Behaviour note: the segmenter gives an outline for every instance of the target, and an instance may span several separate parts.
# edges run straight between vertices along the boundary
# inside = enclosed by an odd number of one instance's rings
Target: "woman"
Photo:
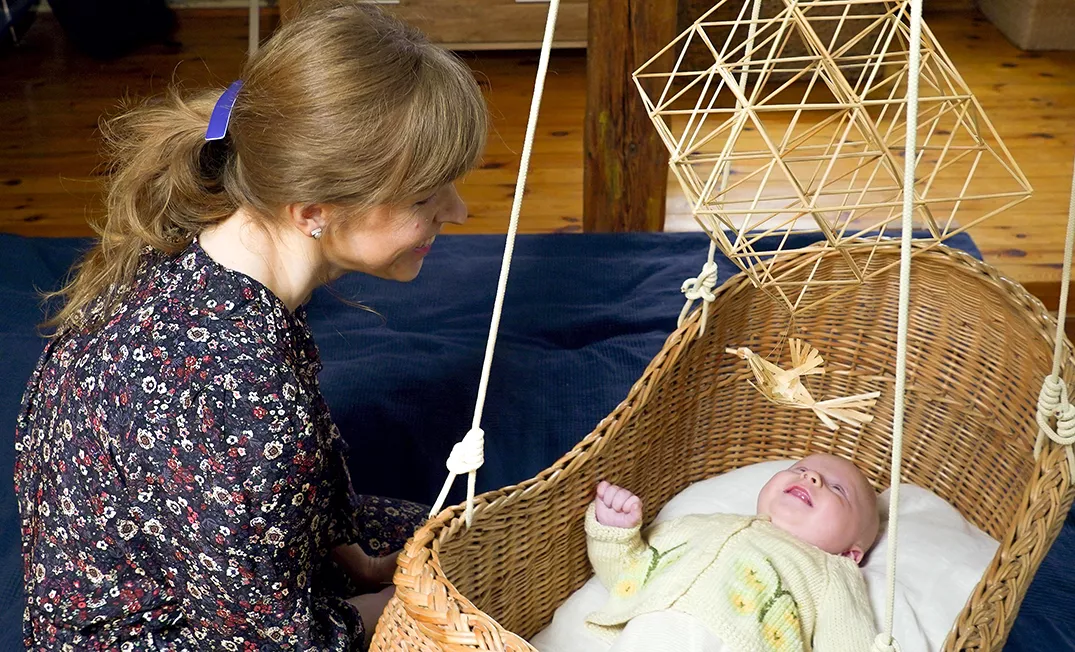
[[[401,281],[413,280],[443,223],[465,221],[466,210],[452,183],[477,163],[486,135],[486,108],[469,68],[412,29],[358,3],[337,2],[310,9],[274,35],[229,89],[143,103],[103,125],[113,162],[101,238],[60,293],[65,305],[50,324],[56,328],[28,385],[17,426],[16,487],[20,503],[27,598],[24,626],[27,649],[364,650],[389,593],[395,558],[369,555],[400,547],[423,515],[416,505],[355,497],[342,455],[343,445],[317,385],[320,362],[302,307],[315,288],[353,270]]]

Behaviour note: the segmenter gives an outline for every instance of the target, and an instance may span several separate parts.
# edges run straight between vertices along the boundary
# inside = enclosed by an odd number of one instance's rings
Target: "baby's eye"
[[[833,489],[842,495],[846,495],[846,493],[842,485],[835,485],[834,484]]]

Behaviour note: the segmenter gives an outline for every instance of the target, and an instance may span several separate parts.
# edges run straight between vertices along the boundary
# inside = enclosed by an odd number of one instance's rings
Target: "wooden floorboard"
[[[237,76],[246,47],[246,18],[240,10],[184,9],[176,44],[146,47],[135,54],[113,62],[96,62],[71,50],[49,14],[39,16],[23,46],[0,57],[0,123],[5,131],[0,146],[0,231],[37,236],[77,236],[91,233],[86,220],[100,214],[99,164],[94,130],[100,116],[111,111],[122,94],[138,96],[160,91],[174,78],[192,86],[212,84],[222,88]],[[930,26],[983,107],[1035,189],[1031,200],[972,229],[971,233],[990,263],[1046,300],[1056,302],[1075,147],[1075,53],[1030,53],[1017,50],[977,12],[947,12],[926,17]],[[553,56],[522,215],[521,232],[576,232],[581,230],[586,61],[583,51],[556,51]],[[494,118],[484,165],[462,181],[461,190],[470,207],[471,221],[453,232],[496,233],[506,230],[537,59],[535,52],[489,52],[461,53],[481,79]],[[668,197],[668,228],[695,228],[678,186],[671,182]],[[262,22],[266,34],[276,21],[269,12]]]

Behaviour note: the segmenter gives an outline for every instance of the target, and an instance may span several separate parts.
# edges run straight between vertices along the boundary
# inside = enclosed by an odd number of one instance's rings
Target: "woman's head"
[[[861,472],[850,461],[831,455],[819,454],[810,456],[775,474],[763,488],[758,497],[758,514],[770,516],[774,525],[829,553],[849,557],[859,564],[876,540],[879,530],[879,518],[876,493]]]
[[[451,183],[476,165],[483,150],[487,128],[486,107],[470,69],[450,53],[429,43],[418,31],[368,5],[334,0],[311,3],[297,18],[281,27],[245,65],[225,139],[205,142],[208,119],[223,88],[186,95],[172,89],[166,98],[147,101],[101,124],[111,161],[106,219],[99,229],[102,243],[83,260],[75,280],[61,292],[68,304],[55,321],[62,323],[99,296],[111,294],[131,280],[140,252],[147,246],[166,253],[179,251],[201,232],[242,209],[270,233],[321,228],[321,243],[327,266],[336,271],[362,270],[408,281],[420,266],[423,243],[436,234],[440,222],[465,220],[465,210]]]
[[[338,220],[324,225],[326,239],[335,229],[379,206],[411,207],[453,182],[476,164],[484,147],[487,127],[485,104],[471,71],[452,54],[429,43],[417,30],[366,5],[337,1],[311,5],[297,19],[283,26],[243,69],[244,84],[233,108],[228,132],[234,154],[225,171],[224,184],[233,186],[237,201],[269,216],[288,204],[320,204],[332,207]]]

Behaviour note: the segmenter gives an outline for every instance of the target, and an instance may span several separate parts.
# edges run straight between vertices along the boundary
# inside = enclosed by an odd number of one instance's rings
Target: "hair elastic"
[[[223,139],[226,135],[232,111],[237,95],[243,84],[243,80],[236,80],[223,92],[217,101],[210,117],[205,136],[205,140],[210,141]]]

